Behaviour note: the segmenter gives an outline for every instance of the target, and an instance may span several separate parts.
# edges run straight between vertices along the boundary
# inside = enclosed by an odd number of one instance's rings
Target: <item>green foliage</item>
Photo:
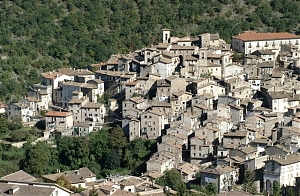
[[[147,140],[142,138],[138,138],[130,142],[127,148],[125,149],[123,161],[124,167],[125,167],[129,169],[134,169],[144,162],[147,161],[150,156],[148,156],[152,154],[156,151],[155,146],[156,142],[155,141]]]
[[[233,56],[233,62],[241,62],[241,61],[244,56],[244,54],[238,53],[234,53]]]
[[[112,150],[107,151],[104,157],[104,167],[111,170],[116,169],[120,167],[120,158],[116,151],[114,149],[110,149]]]
[[[55,172],[58,167],[58,163],[56,159],[56,154],[53,148],[52,148],[47,144],[43,142],[37,142],[36,145],[30,146],[30,148],[26,151],[25,155],[24,166],[24,170],[29,173],[34,175],[37,176],[44,174],[49,174],[53,172]]]
[[[91,190],[89,192],[89,196],[99,196],[98,192],[97,191],[94,186],[93,186]]]
[[[57,146],[59,162],[63,165],[67,166],[71,169],[77,169],[81,167],[84,167],[90,164],[88,143],[85,138],[81,138],[77,137],[76,138],[64,137],[59,137],[61,138],[57,138]]]
[[[256,194],[257,192],[257,187],[255,183],[254,184],[255,179],[255,175],[254,171],[248,170],[246,170],[245,175],[244,181],[243,184],[243,189],[244,191],[252,194]]]
[[[46,110],[43,110],[40,112],[41,116],[45,117],[47,112]]]
[[[295,191],[294,187],[287,187],[287,191],[286,196],[295,196],[295,194],[296,196]]]
[[[104,104],[108,104],[108,100],[109,98],[107,93],[104,93],[101,97],[98,93],[97,98],[97,102],[100,103]]]
[[[185,195],[186,189],[185,183],[183,182],[181,174],[175,169],[170,169],[172,170],[167,170],[162,177],[155,181],[156,183],[162,186],[167,186],[176,191],[177,191],[180,196],[181,196]]]
[[[202,188],[201,185],[196,184],[192,184],[191,186],[190,184],[190,189],[193,189],[200,192],[205,192],[205,189]]]
[[[202,73],[201,72],[200,77],[206,78],[210,78],[212,76],[212,72],[208,71],[204,72],[206,73]]]
[[[217,191],[217,187],[215,183],[207,183],[205,186],[205,193],[208,195],[216,195]]]
[[[22,162],[20,161],[24,159],[25,150],[21,148],[12,147],[2,144],[0,144],[0,176],[3,176],[14,172],[19,170],[19,167],[21,163]]]
[[[119,156],[121,156],[124,148],[127,144],[127,139],[122,128],[118,125],[116,127],[112,129],[109,133],[108,139],[109,143],[108,144],[109,148],[114,149],[118,152]]]
[[[57,184],[62,187],[67,188],[65,189],[71,190],[72,185],[71,185],[70,181],[66,178],[66,176],[62,174],[61,176],[57,178],[56,183]]]
[[[272,196],[280,196],[281,194],[281,189],[280,184],[276,181],[274,181],[272,191]]]

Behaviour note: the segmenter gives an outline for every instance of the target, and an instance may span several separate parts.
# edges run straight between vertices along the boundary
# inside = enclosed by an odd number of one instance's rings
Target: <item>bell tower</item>
[[[168,29],[163,29],[161,30],[162,36],[162,43],[169,43],[170,41],[170,30]]]

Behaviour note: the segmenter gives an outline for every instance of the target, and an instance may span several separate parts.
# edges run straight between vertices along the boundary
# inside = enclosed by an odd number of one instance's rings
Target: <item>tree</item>
[[[57,146],[59,161],[62,165],[69,167],[71,169],[78,169],[78,168],[87,166],[90,162],[90,158],[89,156],[90,154],[87,141],[86,138],[77,138],[79,137],[74,138],[70,137],[58,137],[56,142]]]
[[[108,138],[109,142],[108,144],[111,149],[115,149],[119,155],[120,156],[122,155],[123,149],[126,145],[127,143],[127,139],[122,128],[118,125],[110,131]]]
[[[53,148],[51,147],[47,144],[43,142],[37,142],[36,145],[29,146],[29,149],[26,151],[24,163],[24,170],[30,174],[38,176],[43,174],[47,174],[51,173],[57,169],[57,165],[58,165],[56,158],[56,154]]]
[[[207,195],[215,195],[217,192],[217,187],[215,183],[207,183],[205,186],[205,191]]]
[[[65,189],[71,190],[71,188],[72,186],[70,182],[64,174],[61,175],[61,176],[57,178],[56,183],[57,184],[62,187],[67,188]]]
[[[182,181],[182,177],[180,173],[175,169],[170,169],[172,170],[167,170],[162,177],[160,177],[156,183],[162,186],[167,186],[176,191],[177,191],[180,196],[181,196],[185,195],[186,189],[185,183]]]
[[[90,152],[94,157],[96,162],[101,163],[102,161],[103,156],[106,152],[108,149],[108,131],[106,130],[100,130],[98,131],[93,133],[88,137],[90,137],[89,144]]]
[[[254,171],[248,170],[246,170],[245,175],[243,186],[243,190],[248,193],[255,194],[257,193],[257,187],[254,181],[255,181],[255,175]]]
[[[240,53],[234,53],[233,56],[233,62],[241,62],[241,61],[244,56],[244,54]]]
[[[104,157],[104,168],[112,170],[112,169],[116,169],[120,167],[120,158],[116,151],[114,149],[110,149],[112,150],[107,151]]]
[[[99,196],[98,192],[97,191],[94,186],[93,186],[91,190],[89,192],[89,196]]]
[[[295,191],[293,187],[287,187],[287,194],[285,195],[290,196],[295,196]]]
[[[276,181],[274,181],[272,191],[272,195],[275,196],[280,196],[281,194],[281,189],[280,184]]]

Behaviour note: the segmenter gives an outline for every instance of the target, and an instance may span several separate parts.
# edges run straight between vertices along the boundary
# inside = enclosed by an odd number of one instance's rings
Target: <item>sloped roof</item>
[[[19,170],[19,171],[12,173],[2,177],[1,180],[17,181],[21,181],[32,182],[36,181],[37,179],[29,174],[22,170]]]
[[[232,38],[239,39],[245,41],[258,41],[271,40],[288,39],[299,39],[300,37],[297,35],[289,33],[284,32],[280,33],[258,33],[254,31],[247,31],[243,33],[232,37]]]

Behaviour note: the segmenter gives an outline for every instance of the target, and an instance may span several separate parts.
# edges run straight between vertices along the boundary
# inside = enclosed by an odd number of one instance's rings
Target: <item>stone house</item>
[[[158,111],[159,110],[149,110],[142,114],[141,115],[141,133],[147,136],[147,138],[151,139],[155,139],[161,136],[162,131],[164,128],[164,115],[163,113]]]
[[[233,78],[225,81],[226,89],[227,93],[229,93],[229,95],[243,99],[246,98],[252,98],[253,94],[254,96],[254,91],[251,90],[251,84],[248,82],[239,78]]]
[[[242,66],[239,64],[227,64],[229,65],[225,65],[222,70],[222,78],[225,78],[230,76],[234,76],[238,74],[238,73],[242,73],[244,70],[243,66]]]
[[[104,90],[112,96],[119,94],[123,94],[124,93],[125,85],[128,82],[132,82],[136,80],[136,77],[137,73],[135,72],[115,71],[99,70],[95,72],[97,80],[98,79],[102,79],[100,80],[104,81]]]
[[[270,156],[274,156],[277,155],[284,156],[288,155],[292,153],[292,151],[287,149],[287,148],[279,144],[277,144],[275,145],[266,147],[265,150],[265,154]]]
[[[277,54],[270,49],[264,49],[262,50],[257,50],[252,53],[252,54],[257,56],[261,58],[263,62],[264,61],[272,61],[276,60],[276,56],[274,55]]]
[[[251,85],[251,89],[255,91],[260,91],[261,84],[262,82],[261,83],[261,78],[257,76],[248,75],[247,79],[247,83],[248,81]]]
[[[7,113],[9,121],[10,120],[21,120],[23,123],[32,121],[33,113],[33,112],[29,105],[25,103],[15,103],[8,105]]]
[[[140,137],[141,135],[141,124],[140,120],[138,120],[135,116],[131,116],[129,115],[122,119],[122,129],[123,129],[125,134],[129,139],[129,141],[131,141],[135,139]]]
[[[211,120],[207,122],[207,126],[215,127],[219,129],[219,135],[217,137],[221,140],[223,137],[224,133],[228,132],[229,131],[233,128],[233,121],[230,119],[222,117],[218,117],[218,118],[211,119]]]
[[[228,189],[233,187],[238,179],[238,171],[235,169],[229,166],[223,165],[221,165],[214,168],[208,168],[201,170],[200,171],[201,180],[200,183],[203,187],[204,186],[208,183],[216,183],[217,187],[217,191],[218,193],[226,191],[228,191]]]
[[[170,76],[174,73],[176,68],[180,61],[178,56],[177,55],[173,56],[172,55],[162,54],[161,56],[160,54],[158,61],[154,63],[151,65],[153,68],[154,72],[160,74],[162,78],[163,79],[164,79]]]
[[[94,131],[95,124],[94,123],[86,122],[77,123],[79,122],[75,123],[74,122],[73,131],[72,135],[79,136],[86,136],[90,134],[90,133]]]
[[[29,96],[19,100],[18,102],[20,103],[24,103],[28,105],[29,105],[30,108],[32,112],[33,117],[34,116],[39,116],[41,111],[45,109],[47,106],[48,108],[48,103],[47,105],[43,105],[43,104],[42,100],[38,99],[38,98],[33,96]]]
[[[71,112],[53,111],[48,111],[46,114],[46,129],[51,130],[55,130],[60,131],[69,130],[73,128],[73,115]]]
[[[299,46],[297,45],[295,45],[291,43],[289,43],[281,45],[281,51],[284,52],[288,52],[293,56],[291,57],[295,58],[299,57]]]
[[[138,90],[139,86],[137,81],[132,81],[134,82],[129,82],[125,83],[125,98],[126,100],[134,96],[138,96]]]
[[[198,115],[194,115],[187,113],[183,113],[182,116],[182,118],[184,125],[194,130],[199,128],[201,124],[200,120]]]
[[[129,112],[131,109],[135,109],[142,110],[147,108],[147,100],[141,97],[131,97],[133,98],[129,98],[129,99],[122,102],[122,116],[125,117],[128,115],[133,115]]]
[[[167,79],[158,80],[156,84],[157,88],[156,97],[157,97],[159,101],[161,101],[165,100],[170,97],[172,93],[180,91],[184,91],[185,93],[187,83],[185,79],[175,75],[173,75],[166,78]]]
[[[175,112],[176,114],[180,114],[186,111],[187,106],[191,105],[192,94],[188,92],[182,91],[176,91],[178,92],[173,92],[170,97],[170,103],[171,103],[173,108],[175,108]]]
[[[72,79],[69,75],[63,74],[59,72],[43,72],[45,73],[41,73],[41,84],[47,86],[51,86],[52,88],[52,90],[58,88],[60,82],[67,80],[72,80]]]
[[[183,148],[181,144],[180,146],[180,144],[173,141],[166,141],[166,142],[158,144],[157,147],[157,152],[160,152],[165,151],[170,152],[174,154],[175,154],[176,158],[175,159],[176,163],[178,163],[182,161],[182,150]]]
[[[257,157],[258,157],[258,153],[257,148],[250,146],[244,146],[242,147],[238,147],[240,148],[230,150],[229,155],[231,157],[238,156],[245,160],[248,160],[253,159]]]
[[[275,69],[273,69],[271,77],[271,83],[276,86],[277,84],[277,86],[280,85],[284,85],[285,77],[284,73],[282,71]]]
[[[225,87],[222,86],[217,84],[204,84],[206,85],[199,86],[197,90],[196,91],[196,95],[199,96],[200,96],[207,93],[211,94],[215,96],[215,100],[218,99],[218,96],[223,95],[225,95],[226,91]]]
[[[244,121],[244,108],[241,107],[234,104],[228,104],[229,107],[230,105],[230,111],[231,119],[235,125],[239,123]]]
[[[217,116],[220,117],[226,118],[229,119],[227,118],[231,119],[231,107],[227,104],[218,104],[217,107]]]
[[[168,141],[172,141],[183,146],[183,149],[188,149],[188,136],[186,135],[181,134],[177,133],[168,133],[170,134],[163,135],[161,138],[162,143],[164,143]]]
[[[272,185],[273,185],[275,181],[279,183],[280,186],[294,186],[296,181],[295,182],[295,178],[296,176],[297,178],[300,171],[300,161],[299,163],[300,155],[298,154],[292,154],[288,155],[278,155],[270,156],[265,162],[265,168],[264,175],[263,179],[266,191],[271,191],[272,189]]]
[[[249,142],[249,137],[248,137],[249,135],[247,131],[236,131],[234,132],[229,132],[224,134],[223,137],[223,142],[222,142],[225,146],[225,144],[242,145],[247,145]]]
[[[104,105],[104,104],[92,102],[88,102],[84,104],[83,104],[80,109],[80,122],[90,121],[92,122],[96,122],[101,124],[104,123],[104,118],[106,113],[106,109]]]
[[[174,154],[170,152],[166,151],[162,151],[154,153],[146,163],[147,167],[147,172],[156,171],[162,174],[167,170],[168,170],[172,169],[176,167],[178,163],[175,161],[177,156]]]
[[[55,183],[58,178],[62,176],[64,176],[70,181],[71,185],[76,187],[77,188],[81,187],[82,188],[87,188],[89,183],[97,182],[96,181],[96,175],[90,170],[86,167],[84,167],[77,170],[76,170],[61,172],[59,171],[58,173],[46,175],[42,175],[43,182],[50,183]]]
[[[272,109],[273,112],[279,112],[283,113],[288,111],[288,97],[289,97],[292,95],[289,93],[275,91],[271,92],[269,92],[266,94],[266,98],[268,106]]]
[[[258,71],[257,69],[258,77],[259,77],[263,80],[267,80],[270,79],[270,75],[271,75],[275,66],[275,61],[269,61],[267,62],[262,62],[257,64],[257,67]]]
[[[190,163],[183,163],[183,164],[177,167],[176,169],[180,172],[183,177],[184,181],[187,182],[191,181],[195,179],[195,176],[199,169],[200,168],[195,165]]]
[[[190,162],[197,165],[202,162],[206,160],[209,160],[213,152],[213,148],[212,145],[211,140],[201,137],[197,136],[196,137],[192,137],[190,140]]]
[[[214,127],[210,124],[207,125],[203,127],[198,128],[200,129],[195,130],[195,136],[200,137],[205,137],[205,139],[209,141],[214,142],[218,139],[220,139],[219,136],[220,136],[220,132],[219,128],[215,127]]]
[[[102,96],[102,95],[104,92],[104,90],[101,84],[87,83],[81,83],[69,81],[67,82],[61,82],[60,85],[62,88],[61,95],[62,101],[63,102],[59,104],[66,109],[68,107],[68,103],[72,98],[72,93],[75,91],[83,92],[83,96],[84,96],[88,97],[90,102],[97,102],[98,96]]]
[[[181,126],[176,127],[172,127],[172,124],[171,127],[166,130],[166,134],[178,134],[183,135],[187,137],[193,133],[193,130],[187,127]]]
[[[83,93],[78,91],[74,91],[73,93],[72,91],[72,98],[68,103],[68,110],[72,113],[73,113],[74,122],[82,122],[82,116],[80,110],[81,107],[89,101],[87,97],[83,96]]]

